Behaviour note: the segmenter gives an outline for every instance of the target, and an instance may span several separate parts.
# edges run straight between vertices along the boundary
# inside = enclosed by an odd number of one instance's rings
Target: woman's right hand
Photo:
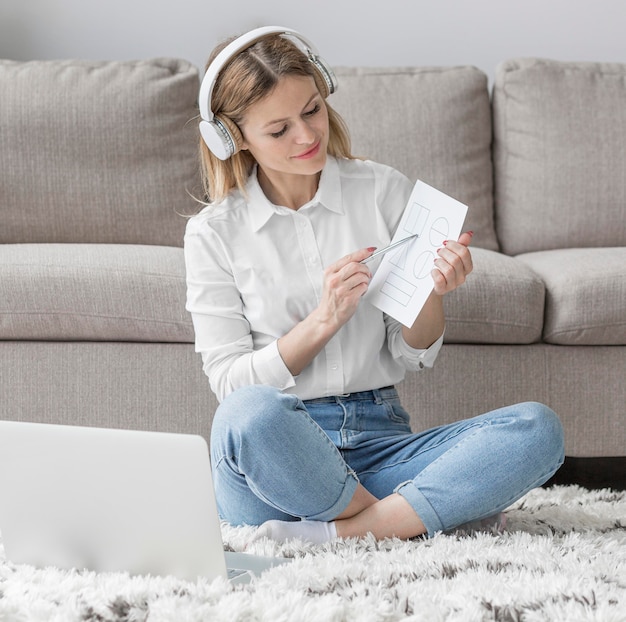
[[[371,247],[356,251],[345,256],[329,266],[325,269],[322,299],[317,310],[318,319],[322,322],[333,327],[335,331],[339,330],[355,313],[361,298],[367,291],[372,275],[368,267],[360,262],[370,256],[375,249]]]
[[[360,300],[367,290],[372,275],[368,267],[360,262],[371,255],[375,248],[366,248],[349,254],[327,267],[324,273],[322,300],[316,309],[278,340],[278,350],[285,364],[293,376],[297,376],[304,370],[342,326],[354,315]]]

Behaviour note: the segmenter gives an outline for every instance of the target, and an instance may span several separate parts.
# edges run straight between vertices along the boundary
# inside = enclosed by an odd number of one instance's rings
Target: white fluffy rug
[[[292,563],[269,570],[249,585],[232,586],[225,581],[186,583],[175,579],[63,571],[16,566],[0,559],[0,621],[135,621],[345,621],[371,622],[400,620],[453,621],[569,621],[626,622],[626,493],[608,490],[589,491],[572,485],[534,490],[509,510],[507,532],[445,535],[415,541],[352,539],[318,547],[294,541],[282,546],[266,540],[254,544],[251,552],[295,557]],[[226,547],[240,551],[253,530],[249,528],[223,527]]]

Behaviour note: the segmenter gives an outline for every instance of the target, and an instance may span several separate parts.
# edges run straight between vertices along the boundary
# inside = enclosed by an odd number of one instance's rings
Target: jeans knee
[[[536,402],[527,402],[521,405],[524,411],[523,418],[530,423],[529,429],[527,433],[530,435],[529,441],[536,447],[544,447],[544,454],[548,460],[556,460],[559,466],[564,462],[564,435],[561,422],[557,414],[550,408],[544,404]]]
[[[236,390],[228,395],[217,408],[213,421],[211,435],[225,433],[241,436],[254,435],[262,428],[271,428],[274,420],[278,422],[284,415],[286,409],[292,409],[299,400],[296,396],[284,393],[274,387],[263,385],[250,385]]]

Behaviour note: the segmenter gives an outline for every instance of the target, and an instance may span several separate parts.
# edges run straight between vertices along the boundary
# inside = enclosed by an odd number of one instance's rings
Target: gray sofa
[[[445,344],[434,370],[409,374],[399,388],[415,429],[441,424],[519,400],[544,401],[559,413],[565,428],[568,457],[626,456],[626,65],[574,63],[522,58],[501,64],[492,89],[485,74],[473,67],[337,68],[340,88],[329,101],[341,112],[352,130],[354,153],[388,163],[470,205],[466,228],[474,230],[474,271],[465,286],[446,298],[447,328]],[[161,59],[135,62],[0,62],[0,418],[208,434],[216,403],[194,349],[192,324],[185,310],[185,278],[182,245],[186,217],[198,209],[196,98],[200,72],[184,60]]]

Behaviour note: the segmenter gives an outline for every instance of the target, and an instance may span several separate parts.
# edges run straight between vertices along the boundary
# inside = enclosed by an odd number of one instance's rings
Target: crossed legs
[[[330,534],[345,537],[372,534],[378,539],[391,536],[406,538],[447,530],[472,520],[484,518],[501,511],[531,489],[542,484],[554,473],[563,460],[563,441],[560,423],[552,411],[543,405],[530,402],[505,408],[454,424],[415,434],[401,426],[348,448],[339,448],[310,416],[305,406],[296,396],[284,394],[269,387],[255,386],[237,391],[227,398],[217,412],[212,432],[211,449],[218,506],[224,519],[234,524],[260,524],[272,520],[288,523],[299,519],[333,525]],[[296,536],[303,525],[292,525],[288,533]],[[342,421],[349,420],[347,407],[342,403]],[[368,406],[371,412],[362,419],[381,415]],[[364,412],[360,402],[358,412]]]

